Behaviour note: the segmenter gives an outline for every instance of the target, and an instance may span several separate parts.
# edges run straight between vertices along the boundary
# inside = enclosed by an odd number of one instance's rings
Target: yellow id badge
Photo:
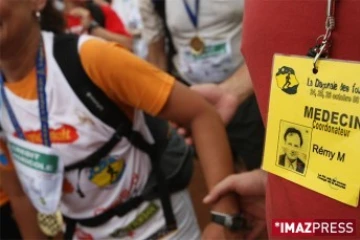
[[[320,60],[318,67],[318,74],[313,74],[313,59],[306,57],[275,55],[273,65],[270,103],[269,108],[265,149],[263,165],[263,169],[312,190],[357,208],[359,202],[360,182],[360,63],[330,60]]]

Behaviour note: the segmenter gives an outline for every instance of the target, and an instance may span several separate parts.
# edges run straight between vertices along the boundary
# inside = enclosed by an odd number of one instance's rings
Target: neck
[[[35,66],[36,62],[36,56],[41,36],[39,26],[34,26],[25,36],[27,37],[20,38],[21,40],[17,42],[11,43],[11,46],[5,47],[0,56],[0,62],[1,70],[7,82],[14,82],[19,81],[25,77]]]

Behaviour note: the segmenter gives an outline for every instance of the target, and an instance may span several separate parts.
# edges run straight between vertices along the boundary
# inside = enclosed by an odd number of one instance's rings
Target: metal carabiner
[[[314,68],[314,70],[318,71],[316,70],[318,69],[317,66],[317,62],[319,59],[323,54],[324,53],[328,50],[329,46],[327,41],[323,41],[319,48],[319,50],[314,58],[313,64]]]
[[[335,4],[336,0],[328,0],[327,3],[327,16],[325,22],[325,30],[326,30],[325,34],[320,36],[318,39],[322,36],[322,42],[317,53],[314,58],[313,64],[314,66],[314,70],[318,71],[317,70],[317,63],[320,57],[325,53],[327,53],[331,45],[331,34],[335,27]]]

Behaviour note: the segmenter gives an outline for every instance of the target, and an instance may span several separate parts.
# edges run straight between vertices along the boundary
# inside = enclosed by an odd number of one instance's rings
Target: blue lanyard
[[[45,71],[46,67],[46,61],[44,53],[44,49],[42,39],[41,41],[37,55],[36,63],[37,77],[37,89],[39,104],[39,109],[41,125],[41,133],[42,137],[43,145],[50,147],[51,145],[50,135],[48,123],[48,113],[47,108],[45,87],[46,83],[46,75]],[[4,105],[7,110],[10,120],[13,125],[17,135],[21,139],[26,140],[25,136],[21,127],[9,102],[5,91],[4,84],[4,78],[3,73],[0,73],[0,90]]]
[[[193,25],[197,30],[198,26],[198,22],[199,10],[199,4],[200,0],[195,0],[195,13],[193,13],[187,1],[188,0],[183,0],[183,2],[185,6],[186,11]]]

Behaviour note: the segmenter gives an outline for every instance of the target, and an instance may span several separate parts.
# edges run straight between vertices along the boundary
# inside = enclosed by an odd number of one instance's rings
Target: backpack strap
[[[102,146],[102,147],[82,161],[76,163],[65,167],[65,171],[77,169],[81,169],[97,165],[103,157],[107,155],[124,136],[136,147],[148,154],[152,162],[153,172],[155,173],[157,182],[157,191],[161,201],[168,231],[178,228],[172,208],[170,200],[170,193],[166,179],[160,167],[160,161],[161,155],[167,145],[166,140],[167,132],[162,128],[163,124],[157,124],[155,120],[150,117],[145,117],[148,123],[154,130],[152,133],[155,140],[155,144],[149,144],[140,133],[132,129],[132,123],[122,111],[120,111],[116,104],[108,98],[104,92],[94,84],[83,69],[80,58],[78,54],[78,37],[74,35],[56,35],[54,38],[54,55],[64,75],[74,92],[88,109],[103,122],[113,128],[115,132],[109,141]],[[86,225],[99,225],[109,220],[114,216],[124,215],[131,210],[138,206],[145,199],[141,196],[128,200],[126,204],[122,204],[94,218],[79,220],[69,219],[71,224],[68,229],[72,230],[66,233],[66,237],[73,236],[74,224],[81,222]]]
[[[77,45],[78,41],[78,37],[74,35],[59,35],[54,37],[54,55],[63,73],[69,84],[75,93],[92,114],[98,118],[107,125],[113,128],[115,131],[111,139],[95,152],[90,155],[83,160],[65,167],[65,171],[70,171],[76,169],[81,169],[85,167],[93,167],[98,164],[101,158],[107,155],[120,140],[124,136],[137,148],[150,155],[152,154],[154,147],[146,141],[144,139],[140,133],[132,130],[132,123],[124,113],[125,112],[119,110],[116,104],[108,98],[106,94],[91,81],[83,69],[79,55]]]

